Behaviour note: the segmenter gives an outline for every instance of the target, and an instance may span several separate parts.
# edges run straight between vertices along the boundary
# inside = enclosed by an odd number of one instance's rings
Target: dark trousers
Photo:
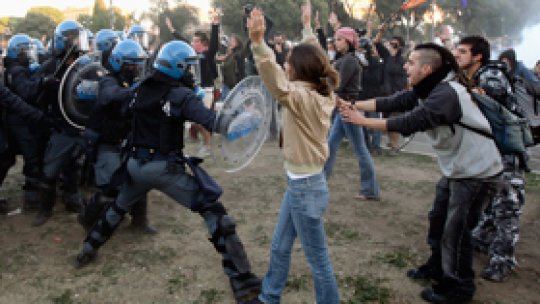
[[[491,193],[497,185],[497,178],[481,179],[451,179],[443,177],[437,182],[436,193],[432,208],[429,212],[429,219],[428,242],[432,251],[428,264],[438,273],[443,274],[437,293],[458,293],[462,295],[473,295],[475,291],[473,264],[473,248],[471,240],[471,231],[477,225],[484,203],[488,201]]]

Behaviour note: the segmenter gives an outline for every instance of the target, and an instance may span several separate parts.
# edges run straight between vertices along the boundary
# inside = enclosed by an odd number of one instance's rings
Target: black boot
[[[32,222],[32,225],[37,227],[43,225],[52,215],[53,208],[55,203],[56,195],[56,186],[54,182],[48,182],[40,184],[40,198],[41,204],[40,209],[36,216]]]
[[[78,216],[78,222],[82,225],[85,230],[89,230],[99,218],[107,208],[113,204],[116,198],[112,197],[106,196],[102,193],[98,191],[91,197],[87,200],[83,200],[81,211]]]
[[[235,298],[238,303],[257,303],[256,300],[261,290],[261,281],[254,273],[249,272],[247,273],[241,274],[237,277],[233,278],[230,278],[230,284]]]
[[[157,234],[157,229],[153,227],[149,224],[147,213],[147,209],[148,203],[146,197],[134,203],[130,213],[132,217],[130,227],[136,230],[138,230],[146,234]]]
[[[80,195],[78,191],[74,191],[76,192],[64,192],[62,195],[62,200],[65,206],[66,211],[74,213],[78,213],[81,211],[82,205],[82,200]]]
[[[39,181],[35,178],[26,178],[25,185],[23,186],[24,192],[24,200],[22,210],[23,212],[27,213],[40,210],[40,198]]]
[[[7,214],[9,211],[7,200],[4,198],[0,198],[0,214]]]

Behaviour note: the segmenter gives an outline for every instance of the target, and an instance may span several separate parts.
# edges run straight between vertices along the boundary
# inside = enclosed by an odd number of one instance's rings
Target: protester
[[[516,243],[519,239],[519,221],[521,209],[525,202],[525,191],[524,170],[527,166],[523,163],[524,159],[519,155],[502,153],[504,166],[503,179],[509,183],[512,187],[504,197],[495,196],[491,198],[483,213],[478,225],[472,232],[475,248],[489,255],[490,261],[487,267],[483,270],[482,275],[484,279],[501,282],[506,279],[517,265],[515,254]],[[490,55],[490,44],[485,38],[478,36],[469,36],[461,39],[457,47],[458,53],[457,62],[474,87],[475,91],[486,94],[504,106],[514,107],[507,104],[512,98],[512,88],[511,81],[507,76],[501,63],[489,61]]]
[[[221,89],[221,99],[224,100],[237,83],[241,81],[245,77],[244,72],[245,72],[244,63],[244,49],[242,43],[242,41],[238,35],[232,34],[228,41],[227,49],[225,54],[217,56],[217,60],[221,63],[222,84]]]
[[[360,126],[348,123],[342,121],[340,113],[335,114],[328,138],[329,152],[329,156],[325,166],[325,173],[328,179],[331,176],[341,142],[344,137],[348,139],[355,154],[357,159],[360,173],[360,184],[358,193],[353,197],[359,201],[375,200],[379,200],[379,187],[375,170],[375,165],[366,145],[363,130]],[[360,63],[355,54],[358,41],[357,35],[354,29],[347,27],[343,27],[338,29],[335,35],[336,50],[340,55],[334,65],[340,76],[340,85],[336,88],[336,92],[339,97],[346,100],[357,100],[360,96],[362,89],[361,84],[362,68]]]
[[[404,39],[398,35],[391,38],[387,48],[382,43],[382,38],[385,31],[385,26],[382,26],[380,30],[375,37],[373,41],[378,53],[384,62],[384,84],[383,86],[385,95],[390,95],[405,89],[407,85],[407,76],[403,67],[405,63],[403,56]],[[388,132],[389,141],[388,146],[390,149],[390,155],[395,155],[399,150],[399,141],[400,135],[396,132]],[[391,116],[391,113],[385,113],[386,117]]]
[[[388,97],[359,102],[352,106],[342,102],[340,109],[345,121],[385,131],[395,131],[407,135],[421,131],[427,134],[438,157],[438,163],[443,175],[437,184],[435,197],[429,216],[428,244],[431,248],[431,254],[427,262],[418,268],[410,270],[407,275],[412,278],[434,279],[437,283],[431,288],[425,288],[420,295],[426,301],[436,303],[465,303],[472,300],[475,290],[471,237],[471,231],[477,224],[487,192],[493,190],[500,179],[500,174],[503,169],[502,160],[493,140],[463,127],[457,123],[462,122],[490,133],[489,123],[472,100],[463,80],[459,81],[459,68],[452,54],[445,48],[432,43],[418,45],[411,53],[405,65],[409,84],[413,88]],[[387,119],[366,118],[357,111],[406,112],[401,115]]]
[[[293,244],[297,235],[300,240],[307,260],[312,270],[317,303],[332,304],[339,303],[338,289],[328,252],[322,216],[327,206],[329,197],[323,166],[328,154],[326,139],[330,124],[330,117],[334,103],[332,88],[338,85],[338,74],[331,66],[324,52],[313,34],[311,27],[311,6],[309,2],[302,7],[303,42],[292,48],[286,62],[284,71],[277,62],[274,54],[264,41],[265,22],[261,10],[254,9],[248,22],[249,33],[253,55],[260,75],[271,93],[283,107],[284,153],[288,184],[281,206],[272,241],[269,268],[262,284],[262,290],[257,303],[280,303],[282,293],[287,281]]]
[[[517,56],[514,49],[509,49],[502,52],[499,56],[499,60],[503,62],[507,65],[511,75],[515,77],[520,77],[529,82],[533,84],[540,85],[540,80],[535,76],[533,72],[526,68],[523,62],[517,60]]]

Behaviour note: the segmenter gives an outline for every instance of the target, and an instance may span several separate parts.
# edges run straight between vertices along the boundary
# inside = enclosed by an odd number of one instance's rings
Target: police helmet
[[[125,40],[118,43],[113,49],[109,58],[109,63],[113,71],[122,74],[128,79],[133,80],[143,75],[145,65],[148,55],[140,45],[140,44],[132,40]]]
[[[170,41],[162,46],[154,62],[153,67],[163,73],[178,81],[190,67],[195,67],[194,74],[196,79],[200,79],[199,75],[199,60],[197,54],[190,45],[182,41]]]
[[[88,38],[88,33],[79,22],[72,20],[66,20],[57,25],[54,34],[54,49],[58,54],[62,54],[70,48],[75,46],[75,51],[89,51]]]
[[[26,65],[37,61],[37,48],[32,41],[31,37],[25,34],[17,34],[10,38],[8,42],[6,57],[10,59],[18,60],[22,64]]]
[[[149,45],[149,39],[147,31],[140,25],[133,25],[129,30],[127,35],[127,39],[131,39],[137,41],[144,49],[148,49]]]
[[[111,51],[118,42],[120,39],[116,33],[112,30],[110,29],[103,29],[99,31],[98,31],[96,35],[95,34],[94,47],[95,49],[102,52],[107,51]]]

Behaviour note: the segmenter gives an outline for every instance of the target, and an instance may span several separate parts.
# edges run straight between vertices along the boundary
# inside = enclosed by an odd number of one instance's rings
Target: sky
[[[534,67],[535,63],[540,59],[540,44],[538,43],[538,39],[540,36],[540,24],[530,27],[525,28],[522,33],[523,40],[520,44],[515,47],[517,59],[523,61],[526,66],[530,68]]]
[[[80,7],[93,6],[95,0],[75,0],[77,1],[69,0],[17,0],[7,5],[2,5],[0,12],[0,16],[16,16],[21,17],[25,15],[28,9],[34,6],[49,6],[57,8],[61,10],[70,7]],[[117,6],[127,10],[141,12],[149,7],[149,0],[113,0],[113,6]],[[198,7],[206,11],[209,9],[209,0],[188,0],[187,3]],[[104,0],[105,4],[108,6],[111,0]]]

